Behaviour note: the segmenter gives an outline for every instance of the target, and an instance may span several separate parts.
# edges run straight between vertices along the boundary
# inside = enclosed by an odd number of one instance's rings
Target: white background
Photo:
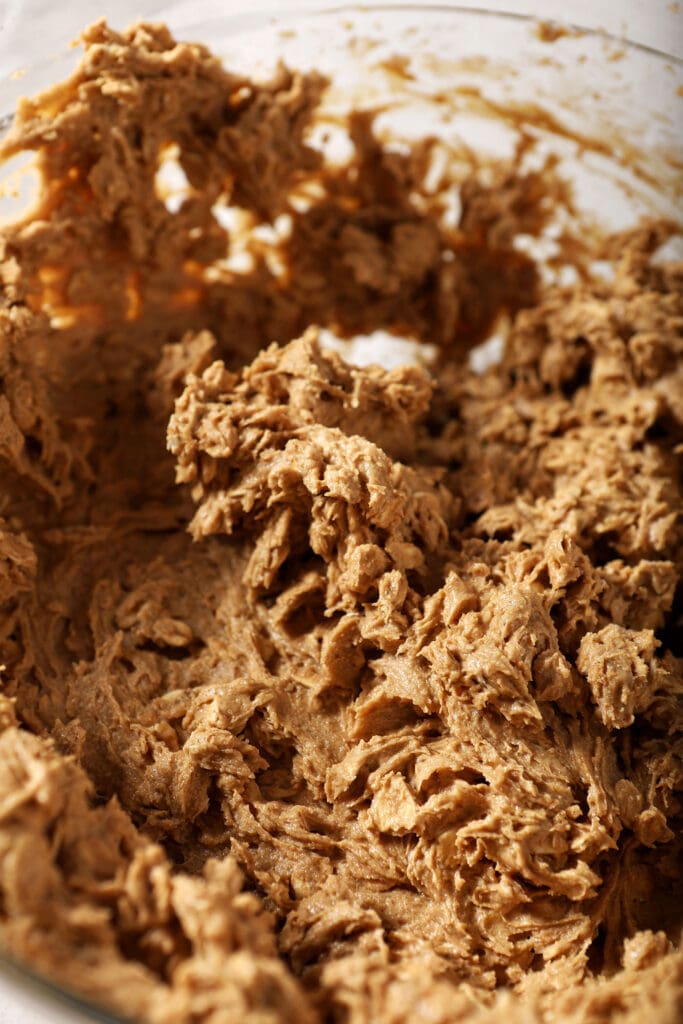
[[[168,20],[176,34],[183,39],[183,25],[193,25],[210,15],[267,12],[276,15],[292,9],[317,9],[342,6],[334,0],[303,0],[280,3],[275,0],[186,0],[176,3],[146,0],[137,3],[124,0],[0,0],[0,96],[4,78],[12,72],[35,64],[62,51],[86,24],[104,15],[117,30],[142,17]],[[531,0],[487,0],[481,4],[475,1],[461,6],[536,15],[541,18],[568,22],[605,31],[683,58],[683,5],[660,0],[542,0],[536,3]],[[18,996],[12,978],[0,971],[0,1024],[64,1024],[82,1019],[69,1009],[47,1009],[39,998],[24,990]],[[374,0],[376,6],[392,6],[387,0]]]

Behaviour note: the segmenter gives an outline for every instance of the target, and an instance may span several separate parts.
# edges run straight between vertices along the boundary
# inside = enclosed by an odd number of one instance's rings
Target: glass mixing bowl
[[[319,69],[333,80],[326,102],[330,114],[366,107],[384,107],[377,126],[396,146],[430,134],[500,156],[512,153],[522,132],[532,132],[542,141],[536,152],[556,154],[561,174],[573,184],[578,218],[615,230],[631,225],[641,214],[676,216],[680,213],[683,124],[683,59],[596,29],[587,3],[571,7],[574,20],[585,14],[587,28],[544,26],[529,15],[448,5],[400,4],[312,11],[308,3],[282,11],[206,15],[199,17],[196,4],[181,4],[165,10],[152,3],[142,9],[155,19],[163,17],[179,39],[205,42],[234,70],[265,77],[279,59],[297,69]],[[113,1017],[0,957],[0,1024],[31,1022],[114,1021]],[[67,49],[0,83],[0,133],[7,130],[17,98],[40,91],[67,75],[78,59],[78,53]],[[0,199],[0,214],[9,219],[30,196],[31,176],[22,160],[7,169],[20,196]],[[345,138],[329,130],[315,139],[333,159],[344,151]],[[553,251],[551,236],[535,254],[541,261]],[[170,168],[169,195],[183,187]],[[114,26],[121,29],[124,16],[119,6]],[[457,220],[458,196],[453,195],[453,217]],[[350,354],[362,360],[363,354],[357,346]]]

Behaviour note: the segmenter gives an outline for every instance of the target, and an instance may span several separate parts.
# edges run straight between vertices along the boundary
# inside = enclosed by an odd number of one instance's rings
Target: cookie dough
[[[675,1024],[683,1011],[681,842],[683,769],[680,456],[683,449],[683,267],[652,258],[677,226],[652,222],[584,249],[612,267],[611,278],[592,279],[582,262],[577,286],[544,285],[535,262],[515,245],[518,235],[540,235],[553,205],[567,198],[551,164],[525,174],[515,162],[462,171],[460,223],[449,229],[425,183],[430,143],[403,155],[381,146],[368,113],[351,117],[352,160],[331,170],[307,140],[326,82],[283,69],[265,86],[230,74],[201,46],[177,44],[163,27],[140,25],[119,36],[101,23],[86,31],[84,59],[72,79],[22,106],[1,155],[35,150],[44,186],[33,212],[0,234],[0,665],[0,942],[11,955],[123,1015],[153,1023],[349,1024],[617,1022]],[[380,327],[438,347],[433,369],[352,367],[320,342],[323,326],[348,336]],[[249,241],[250,269],[235,271],[224,256],[241,239],[213,216],[222,201],[256,224],[289,223],[277,245]],[[503,360],[479,375],[468,368],[466,350],[509,317]],[[157,172],[173,151],[189,183],[179,210],[168,210]],[[313,183],[308,206],[291,200]]]

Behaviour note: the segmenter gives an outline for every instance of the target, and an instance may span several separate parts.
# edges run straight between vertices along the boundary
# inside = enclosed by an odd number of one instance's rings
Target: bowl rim
[[[54,1010],[70,1016],[74,1015],[74,1024],[79,1020],[86,1024],[126,1024],[129,1019],[116,1015],[106,1007],[96,1001],[83,996],[69,987],[60,985],[48,976],[40,973],[28,964],[13,957],[4,949],[0,947],[0,981],[10,987],[10,991],[29,994],[36,1010],[47,1012]]]

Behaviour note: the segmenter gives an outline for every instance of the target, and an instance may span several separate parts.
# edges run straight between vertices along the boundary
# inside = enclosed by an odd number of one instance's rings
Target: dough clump
[[[347,167],[330,170],[306,138],[326,82],[284,70],[260,86],[227,73],[204,47],[176,43],[164,27],[140,25],[119,36],[101,23],[86,31],[84,60],[70,81],[22,105],[1,154],[35,150],[45,185],[36,209],[0,234],[0,801],[0,942],[11,955],[121,1014],[153,1022],[299,1024],[494,1024],[676,1023],[683,1012],[681,841],[683,770],[680,457],[683,450],[683,267],[652,258],[677,227],[652,222],[595,244],[614,274],[567,287],[543,284],[534,263],[514,246],[518,234],[538,234],[564,191],[551,166],[530,175],[512,164],[472,169],[459,184],[463,208],[457,229],[445,227],[424,186],[429,145],[403,156],[380,147],[369,115],[350,120],[355,154]],[[353,367],[322,344],[321,326],[348,335],[383,327],[438,346],[434,369]],[[252,269],[238,273],[220,261],[235,239],[212,214],[224,199],[257,225],[292,218],[277,267],[258,241],[251,245]],[[502,360],[482,373],[470,370],[465,352],[505,315],[511,320]],[[166,208],[158,168],[172,150],[188,180],[187,194],[176,213]],[[291,195],[308,179],[319,184],[319,198],[298,213]]]

